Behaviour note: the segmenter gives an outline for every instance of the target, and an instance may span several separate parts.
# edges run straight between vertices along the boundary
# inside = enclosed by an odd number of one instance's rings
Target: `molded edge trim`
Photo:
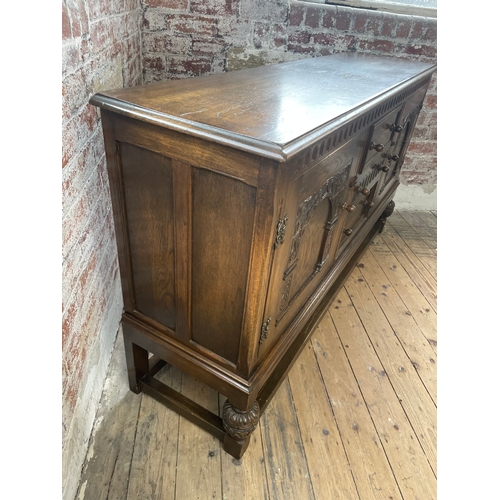
[[[199,123],[146,108],[115,98],[98,93],[91,97],[90,104],[115,113],[133,118],[165,128],[173,130],[264,157],[281,162],[285,162],[310,145],[361,114],[376,106],[382,101],[401,90],[408,85],[426,79],[436,71],[436,64],[432,67],[394,86],[371,99],[362,103],[345,114],[341,115],[286,144],[280,144],[250,137],[209,125]]]

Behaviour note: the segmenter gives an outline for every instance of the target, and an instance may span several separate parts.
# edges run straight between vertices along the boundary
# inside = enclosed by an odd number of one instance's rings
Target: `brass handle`
[[[364,204],[366,207],[371,208],[373,207],[375,203],[373,202],[365,201]]]
[[[342,206],[343,209],[350,213],[354,212],[356,208],[354,205],[347,205],[347,203],[344,203]]]
[[[389,167],[387,166],[377,165],[377,169],[380,171],[387,172],[389,171]]]
[[[353,230],[351,229],[346,229],[343,231],[346,236],[350,236],[352,234]]]
[[[399,155],[395,154],[393,156],[392,154],[389,158],[390,160],[397,161],[399,160]]]
[[[358,187],[357,191],[365,196],[368,196],[370,194],[370,190],[369,189],[365,187],[365,188]]]
[[[384,145],[382,144],[376,144],[372,141],[369,148],[370,150],[374,149],[378,152],[379,152],[383,151],[384,147]]]
[[[397,125],[393,124],[390,129],[392,131],[396,131],[394,132],[400,133],[403,129],[404,128],[400,125]]]

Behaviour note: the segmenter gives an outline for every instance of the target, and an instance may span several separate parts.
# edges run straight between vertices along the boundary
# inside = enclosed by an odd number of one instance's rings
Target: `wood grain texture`
[[[129,485],[127,499],[161,500],[174,497],[176,481],[177,449],[180,416],[162,405],[157,404],[152,398],[144,397],[139,415],[133,459],[131,463]],[[176,390],[180,390],[181,382],[181,372],[168,365],[156,375],[159,380]]]
[[[420,444],[414,426],[423,426],[416,414],[407,415],[392,384],[393,370],[388,370],[378,357],[383,354],[387,355],[384,344],[379,343],[375,337],[367,338],[368,327],[361,321],[356,307],[345,290],[339,294],[335,304],[330,310],[332,319],[348,357],[366,406],[369,411],[386,454],[390,463],[403,498],[424,500],[436,498],[436,479],[425,450]],[[434,404],[428,409],[435,409]],[[410,379],[404,378],[404,383]],[[380,332],[380,328],[374,331]]]
[[[329,315],[322,320],[312,341],[313,348],[332,410],[338,427],[339,437],[348,459],[351,470],[360,499],[402,499],[399,488],[366,404],[350,365],[349,359]],[[357,498],[352,495],[348,498]]]
[[[121,336],[115,350],[81,480],[78,500],[216,499],[221,500],[330,499],[342,491],[347,492],[340,498],[365,500],[378,499],[431,500],[436,498],[436,477],[431,466],[432,452],[420,445],[417,431],[430,422],[425,417],[436,410],[433,398],[421,399],[422,412],[405,411],[408,402],[401,395],[420,392],[435,393],[435,382],[419,374],[419,367],[411,366],[417,376],[409,377],[387,367],[394,360],[417,355],[407,347],[411,342],[421,355],[433,353],[418,343],[417,339],[434,338],[436,317],[422,293],[399,263],[398,258],[384,243],[382,235],[376,238],[361,260],[353,283],[347,285],[359,295],[358,285],[373,295],[370,302],[351,300],[343,288],[290,372],[265,411],[243,458],[237,461],[222,451],[218,442],[205,432],[146,395],[136,395],[129,392]],[[156,376],[216,413],[221,409],[225,398],[183,375],[172,366],[167,366]],[[387,341],[386,334],[391,329],[398,331],[392,343]],[[380,286],[387,296],[376,297]],[[380,322],[377,307],[387,319]],[[435,345],[429,342],[428,346],[433,352]],[[366,316],[373,316],[374,321],[367,321]]]
[[[222,448],[220,441],[205,431],[200,431],[198,427],[182,417],[179,423],[178,454],[176,473],[175,500],[194,500],[217,499],[222,498],[221,459]],[[183,374],[182,379],[182,394],[195,401],[210,411],[217,414],[219,410],[217,393],[203,384]]]
[[[181,129],[194,135],[210,134],[212,140],[230,139],[239,136],[242,144],[246,137],[263,144],[287,145],[307,135],[328,123],[334,118],[341,117],[400,84],[417,73],[431,74],[434,68],[429,64],[358,54],[344,53],[325,57],[297,61],[180,81],[173,81],[128,89],[103,92],[93,97],[91,102],[105,108],[173,128]]]
[[[348,498],[353,500],[359,498],[350,465],[328,397],[310,344],[309,344],[299,357],[289,375],[289,381],[298,422],[305,453],[308,458],[308,465],[314,492],[317,499],[325,498],[342,500]]]
[[[130,254],[136,309],[173,330],[176,328],[174,219],[173,202],[173,187],[171,159],[125,143],[120,143],[120,157],[130,249]]]
[[[202,170],[194,169],[193,173],[192,268],[192,340],[231,362],[237,363],[240,337],[246,295],[247,275],[252,239],[256,192],[254,188],[230,178]]]
[[[436,409],[430,396],[414,367],[389,324],[385,315],[358,270],[354,270],[345,287],[350,299],[359,312],[359,317],[369,337],[376,333],[376,343],[384,346],[379,352],[379,359],[383,366],[383,372],[391,374],[390,378],[392,384],[406,415],[414,422],[413,427],[419,443],[425,451],[426,455],[433,470],[437,471],[437,436]]]

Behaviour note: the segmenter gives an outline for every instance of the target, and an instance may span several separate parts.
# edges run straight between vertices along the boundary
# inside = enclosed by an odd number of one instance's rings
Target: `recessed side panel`
[[[127,220],[131,268],[136,310],[172,330],[176,330],[174,227],[173,192],[173,180],[171,159],[141,148],[125,143],[119,143],[119,154],[125,205],[125,216]]]
[[[206,170],[193,168],[192,247],[192,266],[191,337],[193,341],[234,364],[237,362],[245,300],[256,199],[256,189],[240,181]]]

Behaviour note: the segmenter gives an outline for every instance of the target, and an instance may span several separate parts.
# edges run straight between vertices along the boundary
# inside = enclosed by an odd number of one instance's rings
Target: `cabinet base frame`
[[[236,439],[229,434],[222,418],[154,378],[155,374],[168,363],[156,355],[150,358],[147,350],[132,341],[137,339],[133,327],[123,322],[123,332],[130,389],[137,394],[142,391],[209,433],[224,443],[223,447],[226,452],[238,459],[242,457],[249,444],[251,433],[257,425],[258,419],[278,389],[324,315],[375,236],[383,230],[386,219],[392,213],[394,206],[392,200],[386,210],[369,231],[338,277],[293,342],[257,396],[257,420],[247,425],[244,439]],[[232,405],[228,405],[243,416],[241,420],[248,423],[252,409],[241,412]],[[150,338],[147,346],[154,352],[155,343],[160,348],[160,345]]]

